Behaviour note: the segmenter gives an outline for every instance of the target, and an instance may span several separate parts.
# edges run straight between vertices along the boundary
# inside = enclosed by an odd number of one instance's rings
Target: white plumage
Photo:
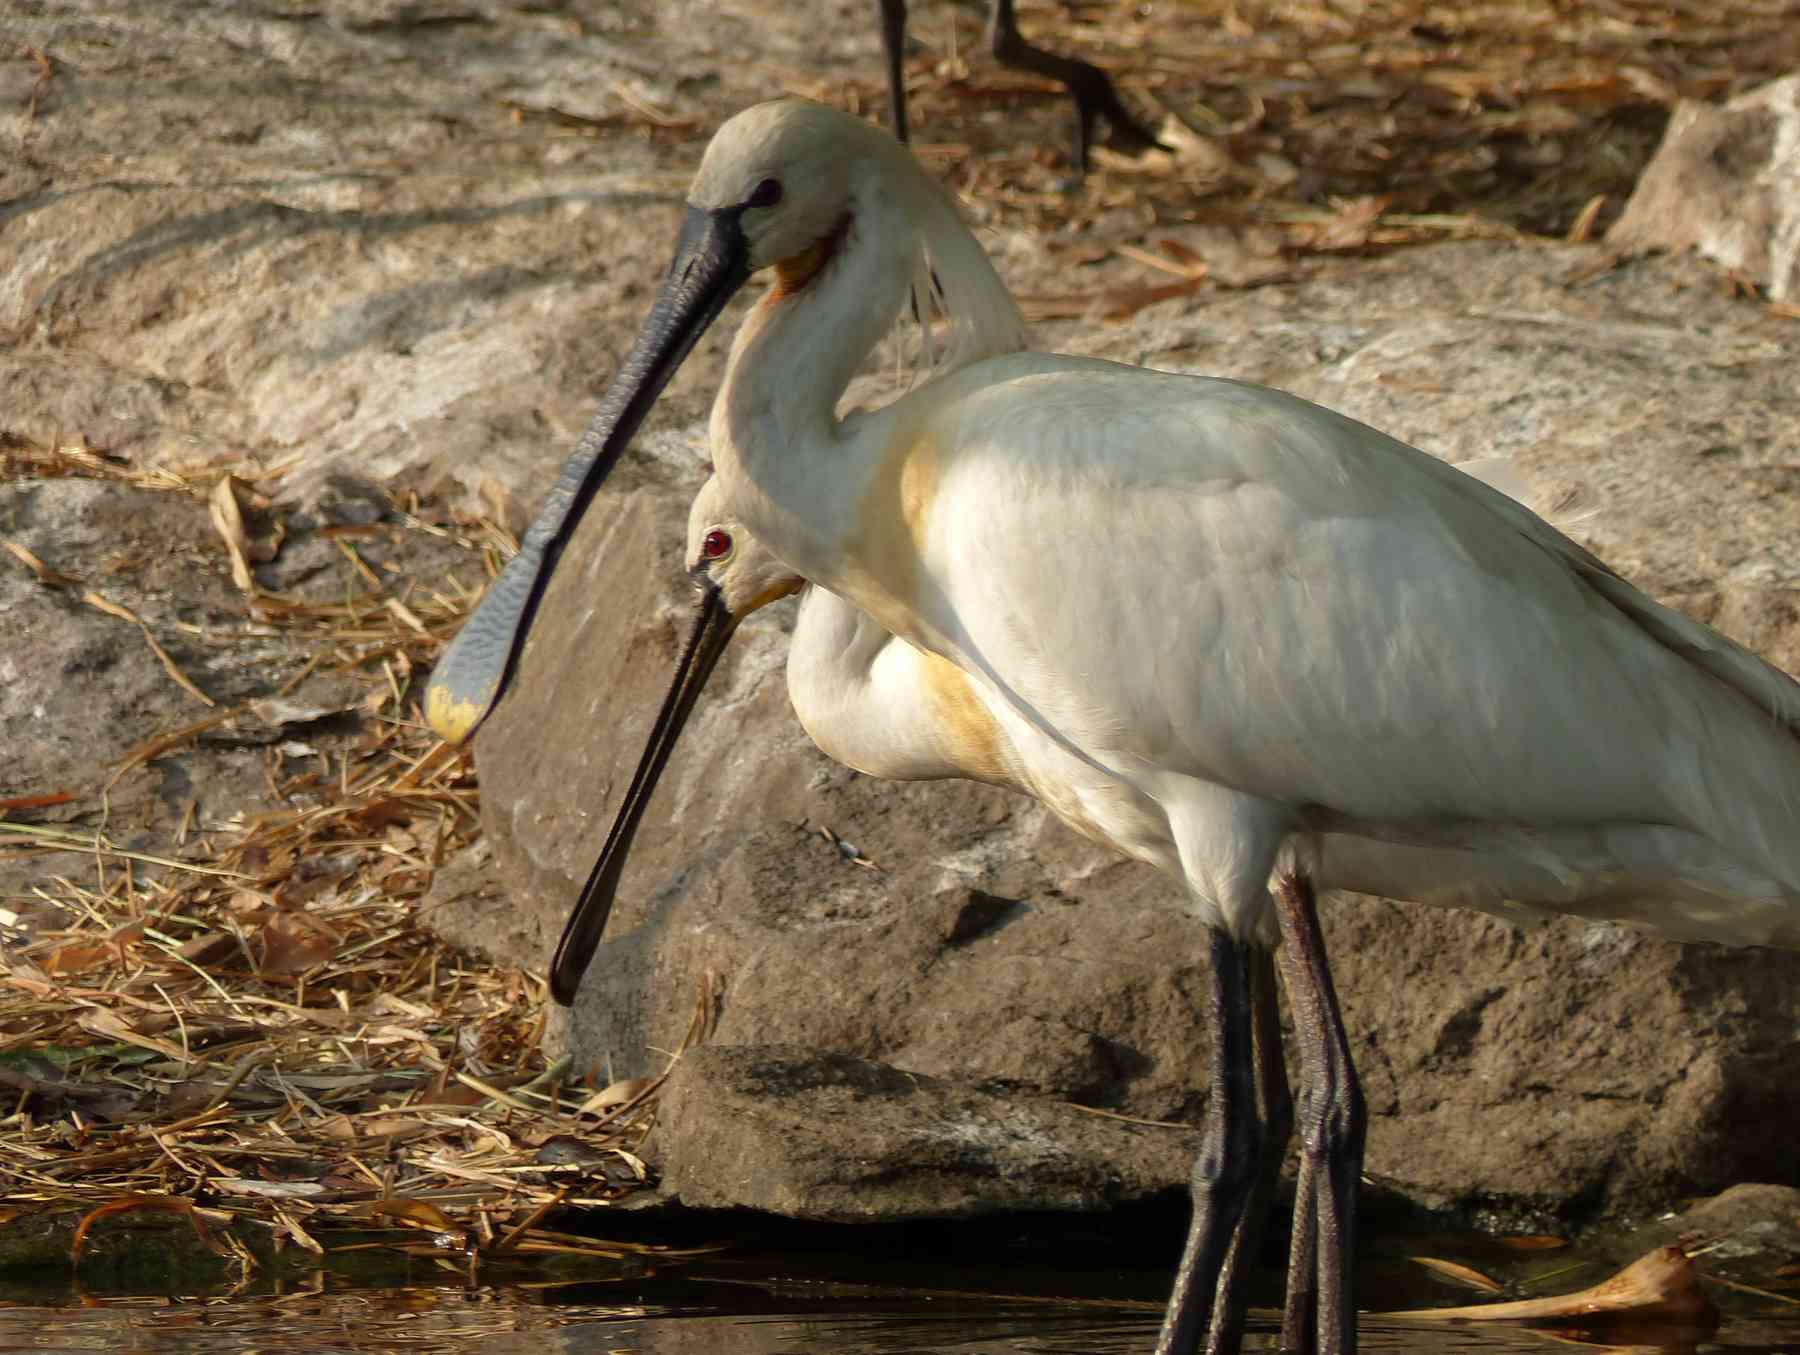
[[[986,681],[971,681],[941,658],[895,638],[864,614],[825,589],[808,586],[802,595],[786,667],[794,712],[813,741],[835,760],[876,777],[911,780],[963,778],[983,780],[1034,796],[1075,829],[1174,873],[1180,869],[1158,809],[1145,796],[1120,794],[1116,783],[1017,715]],[[1520,827],[1486,834],[1467,824],[1421,832],[1408,841],[1325,830],[1319,839],[1318,883],[1423,903],[1471,907],[1513,919],[1545,910],[1648,924],[1684,939],[1791,944],[1797,912],[1780,892],[1767,914],[1768,936],[1746,934],[1764,920],[1745,916],[1738,895],[1693,886],[1672,864],[1695,847],[1691,834],[1669,829],[1557,828],[1553,843],[1539,841]],[[716,478],[698,493],[689,516],[688,565],[720,590],[727,610],[738,619],[805,584],[729,513]],[[968,741],[966,716],[951,705],[964,691],[977,702],[996,735],[989,743]],[[719,531],[731,542],[727,556],[709,560],[702,544]],[[1474,466],[1475,479],[1504,481],[1510,467]]]
[[[773,290],[743,326],[713,416],[713,444],[725,504],[797,574],[840,594],[889,630],[985,682],[1011,712],[1093,770],[1106,791],[1083,802],[1119,846],[1178,873],[1202,922],[1267,939],[1266,878],[1284,839],[1309,831],[1496,854],[1532,893],[1519,902],[1647,922],[1681,938],[1800,945],[1799,686],[1752,654],[1643,595],[1505,494],[1351,419],[1269,389],[1054,355],[1014,353],[1016,309],[960,224],[948,249],[942,195],[884,135],[808,104],[753,108],[720,131],[696,181],[696,204],[739,201],[754,183],[815,153],[827,125],[844,136],[823,204],[805,172],[760,227],[772,262],[809,234],[852,220],[843,244],[802,288]],[[836,401],[919,275],[920,241],[962,330],[944,373],[881,410],[837,420]]]

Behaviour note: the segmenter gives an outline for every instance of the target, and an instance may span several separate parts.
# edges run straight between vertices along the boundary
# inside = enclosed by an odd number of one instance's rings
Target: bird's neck
[[[791,702],[803,725],[810,731],[836,729],[856,722],[853,716],[845,718],[861,691],[868,686],[870,668],[889,637],[868,616],[830,592],[812,584],[804,594],[791,641],[787,674]]]
[[[840,420],[836,411],[850,383],[880,339],[892,328],[909,288],[917,252],[916,239],[899,213],[853,208],[823,266],[796,287],[779,278],[747,318],[738,335],[712,415],[711,439],[714,461],[735,513],[790,566],[806,577],[829,586],[840,579],[844,534],[855,520],[855,508],[879,451],[870,437],[858,436],[866,419]]]
[[[812,704],[821,706],[838,698],[825,684],[837,682],[847,675],[866,681],[868,670],[890,637],[866,615],[832,592],[811,584],[805,594],[790,645],[789,683],[799,704],[803,688]]]

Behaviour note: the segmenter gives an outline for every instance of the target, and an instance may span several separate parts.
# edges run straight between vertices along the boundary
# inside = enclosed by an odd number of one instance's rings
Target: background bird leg
[[[1242,1218],[1233,1236],[1220,1279],[1206,1349],[1208,1355],[1235,1355],[1240,1348],[1248,1300],[1248,1276],[1255,1264],[1267,1215],[1275,1196],[1293,1123],[1292,1102],[1285,1070],[1273,953],[1259,947],[1251,950],[1249,976],[1252,1011],[1257,1105],[1263,1125],[1260,1160]]]
[[[1088,171],[1093,126],[1097,118],[1104,118],[1108,124],[1107,146],[1122,153],[1136,155],[1155,149],[1168,149],[1127,110],[1110,78],[1100,69],[1080,59],[1059,56],[1028,44],[1018,32],[1013,0],[994,0],[988,34],[992,54],[1000,64],[1046,76],[1064,85],[1076,103],[1077,122],[1074,167],[1077,176]]]
[[[1192,1178],[1193,1215],[1167,1314],[1156,1348],[1157,1355],[1194,1355],[1209,1330],[1214,1306],[1230,1309],[1230,1298],[1215,1295],[1225,1269],[1225,1261],[1255,1179],[1262,1154],[1263,1129],[1252,1083],[1252,1021],[1248,950],[1221,931],[1209,931],[1211,947],[1207,1012],[1212,1029],[1208,1100],[1202,1126],[1202,1143]]]
[[[908,131],[903,63],[904,36],[907,16],[906,0],[880,0],[881,28],[889,91],[891,124],[896,139],[903,143],[908,142]]]
[[[1366,1129],[1366,1107],[1352,1062],[1318,924],[1315,893],[1309,876],[1285,872],[1273,882],[1272,892],[1282,935],[1281,964],[1295,1023],[1301,1072],[1296,1108],[1301,1150],[1282,1345],[1285,1351],[1317,1351],[1319,1355],[1351,1355],[1356,1345],[1354,1297],[1351,1270],[1355,1240],[1355,1211]]]

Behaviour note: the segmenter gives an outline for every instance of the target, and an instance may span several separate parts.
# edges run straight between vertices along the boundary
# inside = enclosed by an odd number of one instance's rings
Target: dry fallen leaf
[[[1533,1252],[1564,1249],[1570,1245],[1568,1239],[1553,1235],[1518,1235],[1493,1239],[1502,1246],[1512,1250]]]
[[[59,947],[48,955],[43,962],[43,968],[49,974],[70,975],[87,973],[99,968],[115,958],[119,951],[111,944],[81,944],[71,943]]]
[[[235,477],[228,475],[221,478],[208,498],[209,514],[214,527],[225,543],[230,559],[233,582],[242,593],[253,594],[256,588],[249,566],[249,540],[237,494]]]
[[[1493,1293],[1503,1292],[1503,1286],[1475,1269],[1460,1263],[1438,1258],[1413,1256],[1408,1259],[1432,1271],[1439,1276],[1452,1282],[1484,1292]]]
[[[186,1061],[189,1055],[180,1047],[168,1041],[140,1033],[113,1012],[102,1009],[90,1009],[77,1017],[77,1025],[90,1033],[106,1039],[137,1046],[176,1060]]]
[[[367,1210],[371,1219],[386,1221],[400,1227],[414,1228],[432,1234],[431,1245],[434,1250],[466,1250],[470,1244],[469,1234],[435,1206],[424,1201],[400,1197],[385,1197],[370,1204]]]
[[[236,939],[231,933],[220,930],[211,930],[190,939],[181,946],[177,953],[189,963],[203,966],[217,964],[236,951]]]
[[[584,1105],[583,1109],[593,1113],[629,1102],[642,1094],[656,1080],[647,1078],[633,1078],[616,1081],[594,1094]]]
[[[1373,231],[1392,199],[1387,196],[1368,196],[1352,199],[1333,199],[1335,215],[1311,227],[1309,246],[1321,252],[1339,252],[1359,250],[1368,245]]]
[[[262,958],[257,971],[262,977],[271,977],[298,974],[311,969],[329,959],[335,951],[339,939],[317,922],[301,914],[277,913],[265,920],[260,930]]]
[[[305,1181],[268,1181],[245,1178],[215,1177],[209,1179],[210,1186],[225,1193],[277,1199],[308,1199],[329,1193],[329,1188],[317,1182]]]
[[[74,802],[81,798],[75,791],[60,791],[41,794],[0,798],[0,815],[45,808],[55,807]]]
[[[522,527],[524,520],[509,489],[500,481],[490,476],[484,476],[480,482],[477,491],[488,516],[516,531]]]

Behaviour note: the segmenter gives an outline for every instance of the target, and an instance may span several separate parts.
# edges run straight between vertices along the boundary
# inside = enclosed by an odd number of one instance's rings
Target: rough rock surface
[[[1096,1212],[1167,1191],[1169,1181],[1186,1176],[1199,1142],[1194,1129],[1128,1124],[1050,1100],[996,1094],[850,1057],[777,1044],[699,1048],[683,1059],[669,1079],[649,1152],[668,1165],[663,1189],[690,1208],[753,1208],[790,1217],[833,1222],[957,1218],[1006,1211]],[[847,1122],[871,1127],[856,1131],[856,1151],[847,1155],[842,1130]]]
[[[296,467],[289,490],[312,502],[333,499],[333,477],[513,485],[553,465],[581,427],[597,379],[622,355],[630,330],[592,321],[657,274],[697,150],[693,130],[767,94],[758,71],[716,56],[745,40],[746,18],[646,0],[605,6],[589,20],[508,3],[342,0],[308,6],[114,5],[92,0],[27,0],[9,8],[8,39],[49,55],[50,74],[10,44],[0,66],[0,332],[24,341],[0,346],[8,428],[42,443],[77,434],[141,460],[185,463],[229,453]],[[756,45],[763,58],[861,64],[862,52],[820,51],[817,13],[785,8],[758,25]],[[631,110],[680,106],[665,129]],[[878,41],[867,20],[843,31]],[[700,356],[716,363],[727,329]]]
[[[1800,74],[1765,85],[1720,105],[1682,100],[1675,108],[1661,145],[1606,239],[1626,252],[1695,250],[1746,277],[1778,301],[1800,300]]]
[[[1800,1260],[1800,1189],[1788,1186],[1749,1183],[1735,1186],[1638,1229],[1629,1234],[1629,1248],[1639,1250],[1680,1240],[1695,1252],[1703,1251],[1710,1269],[1723,1270],[1754,1283],[1781,1282],[1778,1272]]]
[[[173,700],[195,717],[205,710],[199,700],[179,690],[136,626],[84,604],[81,595],[89,587],[133,610],[208,697],[229,700],[248,694],[247,675],[240,671],[213,672],[205,647],[170,624],[178,618],[213,619],[232,606],[229,580],[205,566],[205,505],[149,491],[81,479],[0,484],[0,539],[21,546],[60,575],[76,578],[110,559],[118,572],[83,579],[81,587],[49,587],[11,555],[0,569],[0,625],[8,639],[0,658],[0,746],[31,752],[0,772],[0,785],[22,794],[27,786],[40,793],[87,786],[110,734],[146,707],[162,713]],[[192,791],[174,764],[168,765],[160,794],[176,796]]]
[[[59,831],[104,831],[120,848],[166,854],[176,824],[202,833],[236,815],[278,806],[270,767],[323,755],[357,736],[364,684],[311,662],[312,655],[248,615],[205,505],[180,493],[82,477],[0,482],[0,543],[20,547],[51,573],[47,581],[14,554],[0,549],[0,800],[52,800],[24,816]],[[278,560],[257,570],[262,585],[312,600],[340,596],[351,573],[336,542],[315,531],[289,537]],[[92,878],[96,868],[91,852],[9,851],[0,841],[0,908],[41,913],[33,888],[49,877]],[[380,569],[399,557],[421,576],[438,578],[454,554],[426,535],[397,542],[386,529],[360,537],[361,558]],[[163,747],[156,756],[122,771],[121,763],[151,741],[242,704],[237,714]],[[179,684],[151,645],[156,645],[213,707]]]

